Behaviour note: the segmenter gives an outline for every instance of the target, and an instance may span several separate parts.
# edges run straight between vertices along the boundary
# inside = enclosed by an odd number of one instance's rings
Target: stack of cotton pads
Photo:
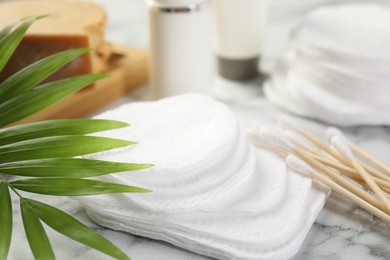
[[[347,4],[322,7],[308,14],[295,29],[292,35],[292,48],[276,68],[271,80],[265,86],[266,97],[275,104],[287,110],[297,114],[322,120],[329,123],[348,126],[366,124],[373,125],[390,124],[390,76],[389,72],[390,64],[390,8],[384,5],[366,4]]]
[[[286,168],[283,158],[264,150],[253,148],[243,131],[230,111],[225,105],[209,97],[196,94],[188,94],[151,102],[144,102],[128,104],[102,114],[98,118],[120,120],[130,123],[131,127],[104,132],[98,135],[125,139],[140,142],[134,146],[92,155],[90,158],[122,162],[153,163],[155,167],[147,171],[119,173],[107,176],[109,180],[119,183],[138,186],[153,190],[153,192],[138,194],[133,193],[102,195],[80,198],[81,202],[85,205],[89,216],[97,223],[110,228],[165,241],[201,254],[219,259],[288,259],[297,252],[326,198],[326,192],[313,186],[311,179],[292,172]]]

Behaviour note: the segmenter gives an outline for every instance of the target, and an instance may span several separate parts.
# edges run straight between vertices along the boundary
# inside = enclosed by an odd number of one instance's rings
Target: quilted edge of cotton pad
[[[176,197],[185,195],[186,192],[191,195],[204,192],[215,187],[215,184],[228,177],[232,177],[235,171],[239,168],[250,152],[248,148],[248,144],[244,136],[240,134],[234,149],[232,148],[227,157],[222,157],[221,160],[216,161],[206,169],[208,170],[200,168],[198,173],[193,177],[196,179],[187,179],[184,181],[177,181],[172,183],[167,187],[165,181],[159,188],[159,185],[150,185],[150,182],[159,182],[160,179],[154,180],[153,172],[148,174],[148,179],[141,181],[137,178],[134,178],[133,175],[126,173],[120,173],[111,175],[114,180],[123,184],[134,184],[143,186],[156,191],[161,199]],[[142,197],[149,197],[153,197],[152,193],[148,194],[143,194]],[[204,187],[199,187],[199,182],[207,182],[207,185],[201,185]],[[170,188],[169,192],[165,191]],[[136,199],[137,195],[138,194],[134,194]],[[157,170],[158,170],[158,165],[156,165]],[[185,189],[184,194],[182,189]],[[187,174],[184,169],[182,170]],[[173,190],[176,188],[175,193]],[[172,180],[175,177],[171,177]],[[224,162],[230,160],[226,163]]]
[[[161,215],[154,213],[150,213],[146,212],[135,218],[130,214],[140,214],[127,209],[117,207],[112,210],[119,210],[115,219],[124,218],[124,222],[133,223],[139,221],[145,222],[145,225],[150,225],[159,219],[161,225],[191,233],[198,232],[198,235],[202,234],[207,237],[210,232],[215,236],[225,239],[229,237],[233,242],[228,246],[226,250],[234,246],[239,239],[251,239],[246,242],[251,244],[260,242],[264,246],[270,247],[273,243],[281,243],[293,235],[299,227],[296,225],[299,221],[301,213],[304,209],[307,196],[311,189],[311,180],[296,174],[294,175],[289,175],[292,181],[289,186],[291,192],[287,198],[290,202],[288,203],[285,201],[283,210],[279,206],[277,215],[279,219],[275,225],[275,217],[270,218],[267,214],[258,216],[263,223],[265,220],[272,221],[275,227],[265,225],[269,230],[277,227],[278,233],[272,232],[265,234],[263,229],[261,234],[254,233],[252,235],[242,231],[240,226],[237,230],[231,230],[219,229],[227,234],[220,234],[216,231],[205,231],[213,228],[215,224],[221,223],[218,214],[214,220],[206,219],[206,222],[198,217],[194,220],[183,221],[182,215]],[[108,210],[110,205],[104,204],[99,212],[109,212],[110,219],[113,215],[113,211]],[[90,210],[94,211],[95,202],[87,206]],[[234,224],[230,223],[232,227],[237,228]],[[290,221],[289,225],[283,224]],[[191,212],[191,218],[195,218]],[[254,217],[248,216],[248,220]],[[119,218],[118,214],[124,216]],[[209,213],[207,216],[212,217]],[[176,222],[184,222],[179,224]],[[250,232],[253,231],[251,227]]]
[[[246,256],[238,256],[238,254],[227,254],[223,252],[216,252],[216,250],[207,248],[203,242],[187,241],[183,238],[179,237],[173,237],[160,232],[155,232],[154,227],[150,230],[145,230],[145,226],[143,224],[139,225],[132,223],[135,226],[131,227],[118,222],[114,224],[110,223],[105,223],[101,217],[92,210],[87,210],[88,215],[97,223],[104,223],[103,225],[118,230],[124,230],[131,233],[156,239],[166,241],[175,245],[195,252],[204,255],[220,259],[264,259],[262,260],[271,259],[288,259],[297,253],[312,225],[316,217],[323,206],[326,198],[329,193],[329,189],[315,187],[312,188],[306,204],[310,206],[307,210],[308,214],[304,214],[307,218],[302,220],[303,226],[294,238],[283,246],[271,251],[264,253],[252,255],[251,257]]]

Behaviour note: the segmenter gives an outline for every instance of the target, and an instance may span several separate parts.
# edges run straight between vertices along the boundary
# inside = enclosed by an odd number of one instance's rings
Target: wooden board
[[[31,116],[16,123],[17,124],[51,119],[72,118],[76,118],[85,117],[91,114],[95,111],[127,93],[137,87],[146,83],[148,78],[147,71],[148,57],[145,51],[118,45],[114,45],[114,53],[110,61],[110,71],[106,73],[111,77],[96,82],[93,88],[88,88],[70,96],[43,111]]]

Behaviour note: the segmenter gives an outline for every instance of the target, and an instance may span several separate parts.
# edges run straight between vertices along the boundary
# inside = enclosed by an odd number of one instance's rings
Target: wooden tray
[[[110,71],[106,73],[111,77],[96,82],[93,88],[88,88],[70,96],[43,111],[31,116],[16,123],[17,124],[51,119],[72,118],[76,118],[85,117],[91,114],[95,111],[127,93],[137,87],[146,83],[148,79],[147,72],[148,57],[146,51],[127,47],[126,46],[114,45],[114,55],[110,59]]]

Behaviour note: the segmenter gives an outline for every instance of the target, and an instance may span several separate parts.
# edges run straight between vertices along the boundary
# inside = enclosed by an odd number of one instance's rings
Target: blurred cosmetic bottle
[[[215,33],[214,46],[218,59],[218,72],[222,77],[234,80],[241,80],[256,77],[259,73],[258,65],[263,43],[266,12],[266,0],[213,0]]]
[[[206,93],[210,91],[212,82],[213,68],[212,40],[211,36],[212,32],[211,4],[210,0],[152,0],[147,2],[149,17],[150,66],[150,81],[153,91],[154,98],[160,98],[188,92],[193,92]]]

